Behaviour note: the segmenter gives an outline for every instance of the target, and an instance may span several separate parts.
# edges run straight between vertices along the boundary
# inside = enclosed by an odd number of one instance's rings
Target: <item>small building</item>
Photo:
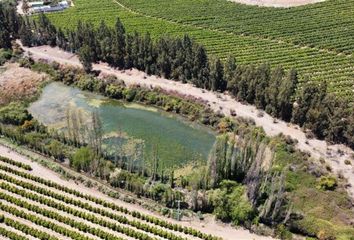
[[[44,1],[37,1],[35,2],[28,2],[29,7],[33,8],[40,7],[44,6]]]
[[[34,13],[45,13],[61,11],[65,10],[65,9],[70,7],[68,1],[62,1],[55,5],[53,6],[45,4],[44,2],[36,2],[35,6],[31,7],[31,12]],[[40,3],[43,3],[41,6]]]

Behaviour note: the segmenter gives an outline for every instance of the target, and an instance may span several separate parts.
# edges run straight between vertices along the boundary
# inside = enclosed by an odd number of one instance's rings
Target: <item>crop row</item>
[[[101,226],[109,228],[117,232],[122,233],[128,236],[143,240],[154,239],[147,235],[136,231],[127,227],[124,227],[98,217],[94,214],[84,212],[73,208],[61,203],[59,203],[51,199],[45,198],[42,196],[16,188],[8,184],[0,183],[0,187],[8,191],[56,209],[70,214],[88,221]],[[184,240],[184,238],[179,237],[173,234],[141,222],[139,221],[129,221],[126,217],[112,214],[110,214],[101,210],[103,212],[111,219],[116,221],[122,224],[127,224],[136,228],[159,236],[167,239],[174,240]],[[54,197],[58,197],[63,199],[63,202],[67,203],[74,204],[79,207],[89,206],[89,205],[64,196],[58,196],[58,194],[51,192],[41,188],[10,177],[8,180],[15,184],[20,186],[37,192],[37,191],[47,196]],[[95,209],[97,214],[100,209]],[[87,207],[86,211],[91,208]]]
[[[0,169],[7,172],[11,173],[24,178],[29,179],[47,186],[73,195],[95,203],[104,207],[130,215],[136,218],[158,226],[164,228],[180,232],[187,234],[207,240],[213,240],[218,238],[212,236],[201,232],[192,228],[186,227],[176,224],[170,223],[164,220],[135,211],[130,211],[126,208],[104,200],[99,198],[94,197],[90,195],[84,194],[76,190],[71,189],[48,180],[32,175],[28,173],[19,171],[9,167],[0,165]],[[108,212],[104,212],[100,209],[93,208],[93,207],[87,204],[83,204],[78,201],[74,199],[66,200],[72,205],[79,204],[79,206],[85,208],[90,211],[95,211],[100,214],[104,214],[109,217],[112,215]],[[65,201],[63,196],[56,195],[54,192],[50,193],[49,191],[44,189],[46,194],[52,194],[62,201]],[[4,174],[0,174],[0,178],[4,179],[13,180],[10,176]],[[138,225],[135,220],[129,223]],[[121,221],[127,221],[129,220],[121,219]],[[163,235],[167,233],[159,233]],[[118,218],[118,214],[116,217]]]
[[[266,61],[273,66],[281,65],[287,69],[295,68],[299,71],[300,81],[328,81],[330,86],[329,90],[354,100],[352,90],[354,83],[353,68],[354,62],[352,57],[346,55],[339,55],[328,48],[322,49],[312,45],[304,47],[300,44],[281,40],[269,36],[265,37],[254,34],[239,34],[231,24],[240,24],[236,21],[226,20],[215,11],[215,16],[204,16],[210,9],[209,5],[214,5],[214,1],[209,0],[197,1],[171,1],[155,0],[147,2],[143,1],[119,0],[134,10],[138,9],[138,13],[129,11],[111,0],[103,0],[99,2],[92,0],[77,0],[75,7],[61,13],[50,15],[51,20],[59,27],[74,27],[78,20],[88,20],[98,25],[104,19],[109,25],[113,26],[117,16],[119,16],[129,32],[137,31],[142,33],[149,31],[153,38],[168,34],[174,36],[181,36],[187,33],[198,42],[205,45],[209,53],[225,58],[230,54],[236,56],[238,64],[258,64]],[[339,33],[342,43],[338,48],[354,48],[351,30]],[[186,6],[192,6],[198,13],[198,8],[203,9],[202,1],[208,4],[198,17],[188,16],[189,12]],[[228,14],[229,8],[224,8],[222,14]],[[227,1],[215,1],[223,6]],[[324,41],[328,40],[331,34],[327,34]],[[179,6],[170,8],[170,4]],[[158,11],[154,10],[151,6],[155,6]],[[160,9],[162,5],[167,8]],[[223,22],[228,21],[224,24],[218,25]],[[184,9],[183,14],[180,9]],[[255,26],[251,24],[246,26]]]
[[[181,24],[187,24],[207,28],[217,29],[236,34],[243,34],[261,37],[271,39],[279,39],[299,45],[307,45],[351,54],[354,50],[352,31],[353,31],[354,21],[353,16],[354,4],[354,0],[334,0],[319,4],[306,6],[299,8],[285,9],[263,8],[236,4],[220,0],[213,1],[209,0],[172,0],[167,2],[163,0],[154,0],[150,1],[138,0],[117,0],[133,10],[144,14],[175,21]]]
[[[30,171],[32,170],[32,167],[30,165],[22,163],[22,162],[15,161],[11,159],[4,157],[0,156],[0,161],[8,164],[13,165],[17,167],[21,168],[25,170]]]
[[[26,234],[42,240],[59,240],[58,238],[54,237],[49,234],[45,232],[29,226],[25,224],[19,222],[7,217],[4,217],[4,224],[6,224],[8,226],[18,230]],[[23,238],[26,239],[28,238]]]
[[[11,240],[27,240],[29,239],[25,237],[17,234],[17,233],[10,231],[2,227],[0,227],[0,236],[6,237],[7,238]]]

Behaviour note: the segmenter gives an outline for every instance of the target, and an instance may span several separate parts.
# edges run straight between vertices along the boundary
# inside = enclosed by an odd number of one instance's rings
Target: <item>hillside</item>
[[[235,55],[239,64],[255,64],[267,61],[273,65],[281,65],[289,69],[294,67],[300,72],[302,81],[316,81],[327,81],[330,91],[353,100],[353,70],[354,62],[352,55],[354,47],[353,43],[354,19],[352,13],[354,4],[352,0],[348,1],[335,0],[317,4],[288,9],[268,8],[263,8],[233,3],[222,0],[214,1],[207,0],[199,1],[168,1],[156,0],[152,1],[104,0],[99,2],[91,0],[75,0],[75,7],[64,12],[50,15],[55,24],[63,28],[74,27],[78,20],[89,20],[97,24],[103,19],[112,26],[118,15],[130,32],[138,31],[144,33],[148,30],[154,38],[166,34],[180,36],[187,33],[206,47],[209,53],[225,58],[230,54]]]

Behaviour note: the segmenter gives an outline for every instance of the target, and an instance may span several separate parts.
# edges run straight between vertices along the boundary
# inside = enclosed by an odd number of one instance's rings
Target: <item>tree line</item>
[[[186,35],[181,38],[172,38],[168,36],[163,36],[157,39],[152,39],[149,33],[143,35],[136,32],[128,33],[118,17],[113,27],[108,26],[103,20],[97,28],[90,22],[78,22],[76,29],[64,31],[55,27],[44,14],[40,14],[35,21],[17,15],[14,7],[6,7],[5,4],[0,4],[0,48],[11,48],[11,40],[19,38],[25,46],[47,45],[59,47],[67,51],[77,53],[86,71],[90,72],[92,68],[92,63],[105,62],[114,68],[125,69],[135,68],[152,75],[157,75],[178,81],[191,83],[198,87],[219,92],[229,91],[238,100],[253,104],[275,117],[287,121],[292,122],[310,130],[319,138],[324,139],[337,143],[345,143],[354,149],[354,111],[349,109],[350,104],[349,100],[339,99],[327,92],[327,83],[311,83],[311,80],[299,87],[297,70],[293,69],[286,71],[280,66],[273,68],[268,64],[254,65],[238,65],[235,58],[231,56],[224,61],[219,58],[208,55],[205,48]]]

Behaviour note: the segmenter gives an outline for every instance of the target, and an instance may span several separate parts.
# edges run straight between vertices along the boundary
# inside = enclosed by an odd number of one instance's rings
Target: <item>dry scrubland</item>
[[[46,80],[46,75],[37,73],[25,68],[21,68],[18,64],[14,63],[8,63],[1,67],[0,68],[0,105],[5,104],[9,102],[33,96],[37,92],[38,86]]]

